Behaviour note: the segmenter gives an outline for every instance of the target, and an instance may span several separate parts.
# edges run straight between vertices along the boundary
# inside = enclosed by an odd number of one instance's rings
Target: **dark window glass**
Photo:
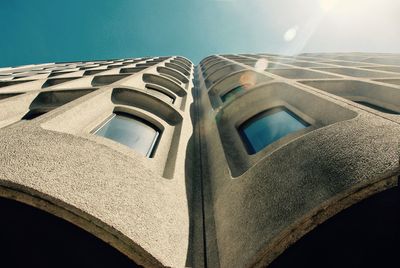
[[[368,107],[384,113],[395,114],[400,114],[400,113],[383,107],[363,101],[355,101],[355,102]]]
[[[261,113],[248,120],[239,127],[239,133],[249,153],[254,154],[258,152],[270,144],[291,133],[309,126],[309,124],[305,122],[288,110],[282,107],[277,107]]]
[[[245,91],[245,88],[242,86],[238,86],[234,88],[229,91],[223,95],[222,94],[221,99],[224,103],[225,102],[234,98],[235,96],[236,95],[240,93]]]
[[[95,134],[101,136],[111,139],[125,145],[146,156],[151,158],[160,133],[158,129],[148,122],[136,117],[126,114],[114,114],[113,117],[97,130]]]

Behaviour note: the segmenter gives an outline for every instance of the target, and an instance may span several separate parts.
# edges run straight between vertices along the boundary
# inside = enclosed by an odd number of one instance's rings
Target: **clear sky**
[[[0,0],[1,39],[0,44],[0,66],[11,66],[34,63],[148,56],[179,55],[187,57],[196,63],[207,55],[219,53],[245,53],[266,52],[291,54],[306,52],[360,51],[373,52],[400,52],[400,0],[62,0]]]

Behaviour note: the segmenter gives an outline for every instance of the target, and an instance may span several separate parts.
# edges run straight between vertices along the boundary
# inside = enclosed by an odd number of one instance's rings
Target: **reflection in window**
[[[152,157],[159,136],[160,132],[157,128],[148,122],[140,118],[135,117],[128,114],[122,113],[113,114],[111,118],[94,133],[97,135],[102,136],[111,139],[127,146],[144,155],[148,157]]]
[[[368,107],[384,113],[395,114],[400,114],[400,113],[383,107],[377,105],[364,101],[354,101],[357,103]]]
[[[277,107],[258,114],[244,123],[239,128],[239,132],[249,154],[255,154],[270,144],[291,133],[302,129],[309,126],[309,124],[305,122],[288,110],[283,107]]]
[[[228,101],[235,98],[236,95],[245,91],[245,86],[242,86],[242,85],[234,88],[229,91],[221,96],[221,100],[224,102]]]

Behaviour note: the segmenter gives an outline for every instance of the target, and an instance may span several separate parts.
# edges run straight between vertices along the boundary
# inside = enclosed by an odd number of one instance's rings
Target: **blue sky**
[[[148,56],[179,55],[187,57],[196,63],[207,55],[218,53],[244,53],[265,52],[291,54],[303,52],[361,51],[374,52],[400,52],[400,1],[396,0],[102,0],[2,0],[0,4],[0,22],[2,26],[2,39],[0,43],[0,66],[13,66],[34,63]]]

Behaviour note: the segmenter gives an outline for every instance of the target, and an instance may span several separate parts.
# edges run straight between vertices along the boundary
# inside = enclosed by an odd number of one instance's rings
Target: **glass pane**
[[[240,134],[246,146],[249,153],[252,154],[256,153],[265,147],[283,137],[291,133],[309,126],[310,125],[303,121],[291,112],[282,107],[278,107],[259,114],[244,123],[239,129]]]
[[[134,117],[117,114],[97,131],[96,135],[102,136],[113,140],[125,145],[146,156],[150,156],[152,152],[154,146],[159,135],[159,131],[150,125],[143,122],[139,119]]]
[[[245,91],[245,88],[244,90],[243,86],[238,86],[234,88],[223,95],[222,94],[221,99],[224,103],[225,102],[234,98],[235,98],[235,95]]]

